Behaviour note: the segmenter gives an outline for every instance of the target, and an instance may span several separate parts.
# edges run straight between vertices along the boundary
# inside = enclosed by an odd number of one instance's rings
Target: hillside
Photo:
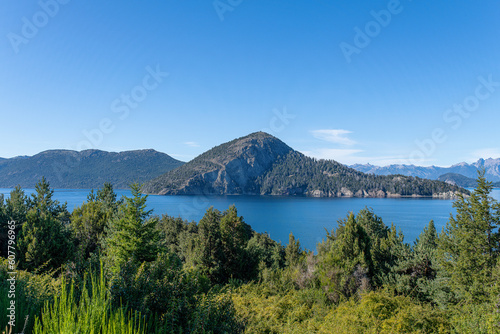
[[[142,189],[144,193],[166,195],[187,194],[250,194],[273,195],[299,195],[321,197],[395,197],[408,196],[453,197],[455,192],[460,191],[459,187],[442,182],[400,175],[394,176],[378,176],[365,174],[331,160],[318,160],[304,156],[276,138],[261,131],[220,145],[206,152],[182,166],[146,183]]]
[[[87,150],[79,152],[68,150],[48,150],[32,156],[26,156],[0,160],[0,187],[11,188],[20,185],[24,188],[33,188],[43,175],[53,188],[70,188],[81,189],[101,187],[104,182],[110,182],[118,189],[127,188],[130,183],[136,181],[141,183],[182,165],[184,163],[162,153],[149,149],[120,152],[108,152],[97,150]]]
[[[369,164],[359,164],[351,165],[350,167],[362,172],[380,175],[392,175],[399,174],[436,180],[441,176],[448,173],[459,174],[469,178],[475,179],[477,176],[477,172],[480,168],[484,168],[486,171],[486,177],[489,181],[496,182],[500,181],[500,159],[495,159],[490,158],[486,159],[480,159],[474,163],[470,164],[464,162],[458,163],[449,167],[442,167],[432,166],[426,167],[411,165],[391,165],[382,167]]]
[[[474,188],[478,185],[476,179],[466,177],[466,176],[460,174],[452,173],[446,173],[448,174],[441,175],[438,179],[438,180],[443,181],[447,183],[467,188]],[[494,182],[493,185],[495,187],[500,187],[500,182]]]

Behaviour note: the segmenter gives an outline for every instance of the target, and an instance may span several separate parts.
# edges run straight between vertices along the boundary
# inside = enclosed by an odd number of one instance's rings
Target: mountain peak
[[[148,193],[171,194],[193,194],[208,193],[215,194],[236,193],[250,193],[254,191],[253,180],[267,171],[278,158],[284,156],[293,151],[290,147],[277,138],[267,133],[259,131],[233,140],[214,147],[198,156],[188,163],[157,178],[145,184],[143,190]]]

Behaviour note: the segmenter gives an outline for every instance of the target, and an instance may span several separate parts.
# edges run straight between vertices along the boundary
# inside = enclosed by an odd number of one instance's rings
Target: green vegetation
[[[318,246],[316,254],[304,249],[291,232],[287,246],[276,242],[266,234],[253,231],[233,206],[222,212],[210,207],[198,223],[167,216],[158,217],[146,209],[147,197],[141,194],[137,184],[131,185],[132,197],[118,200],[110,183],[89,194],[87,201],[70,214],[65,205],[51,199],[53,192],[44,178],[29,199],[19,187],[13,190],[9,199],[0,201],[1,234],[2,248],[8,238],[7,220],[17,219],[16,237],[17,243],[16,328],[8,328],[6,317],[0,319],[0,329],[20,333],[28,316],[24,333],[499,333],[500,256],[500,205],[489,196],[493,185],[485,180],[484,172],[479,174],[477,187],[470,197],[461,196],[455,202],[456,214],[451,216],[446,227],[439,234],[431,220],[413,244],[405,244],[403,234],[394,226],[388,226],[369,208],[346,215]],[[9,259],[2,259],[0,266],[0,291],[9,290]],[[5,293],[0,298],[0,307],[5,310],[11,301]]]
[[[340,196],[375,197],[381,197],[393,195],[410,196],[414,195],[427,196],[443,193],[465,191],[458,187],[443,182],[400,175],[394,175],[384,176],[362,173],[331,160],[318,160],[294,151],[276,161],[271,169],[257,179],[261,194],[280,195],[314,195],[313,191],[320,191],[324,195],[332,197]]]

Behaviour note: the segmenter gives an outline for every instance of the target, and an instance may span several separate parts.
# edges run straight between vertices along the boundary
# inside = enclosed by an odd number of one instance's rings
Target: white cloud
[[[317,139],[333,143],[345,145],[353,145],[357,142],[345,136],[353,132],[348,130],[340,129],[321,129],[319,130],[315,130],[311,131],[312,135]]]
[[[190,141],[188,142],[184,142],[185,145],[192,147],[200,147],[200,145],[199,144],[195,142]]]

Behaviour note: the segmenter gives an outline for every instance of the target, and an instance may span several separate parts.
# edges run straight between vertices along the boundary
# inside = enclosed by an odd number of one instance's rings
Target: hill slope
[[[299,195],[323,197],[390,197],[413,196],[452,197],[461,188],[446,183],[405,176],[378,176],[365,174],[331,160],[317,160],[306,156],[292,149],[277,138],[262,132],[257,132],[215,147],[182,166],[146,183],[143,188],[144,193],[157,194],[237,194],[286,195]]]
[[[111,182],[116,189],[127,188],[130,183],[135,182],[141,183],[182,165],[184,163],[165,154],[150,149],[148,150],[140,150],[120,152],[108,152],[97,150],[86,150],[81,152],[66,150],[50,150],[28,157],[24,156],[0,160],[0,187],[9,188],[19,185],[25,188],[33,188],[43,175],[50,183],[51,187],[58,188],[94,188],[101,187],[104,182]]]
[[[467,177],[463,175],[455,173],[449,173],[439,176],[438,180],[446,182],[450,184],[456,185],[461,187],[472,188],[476,187],[477,183],[476,179]],[[492,187],[500,187],[500,182],[494,182]]]

